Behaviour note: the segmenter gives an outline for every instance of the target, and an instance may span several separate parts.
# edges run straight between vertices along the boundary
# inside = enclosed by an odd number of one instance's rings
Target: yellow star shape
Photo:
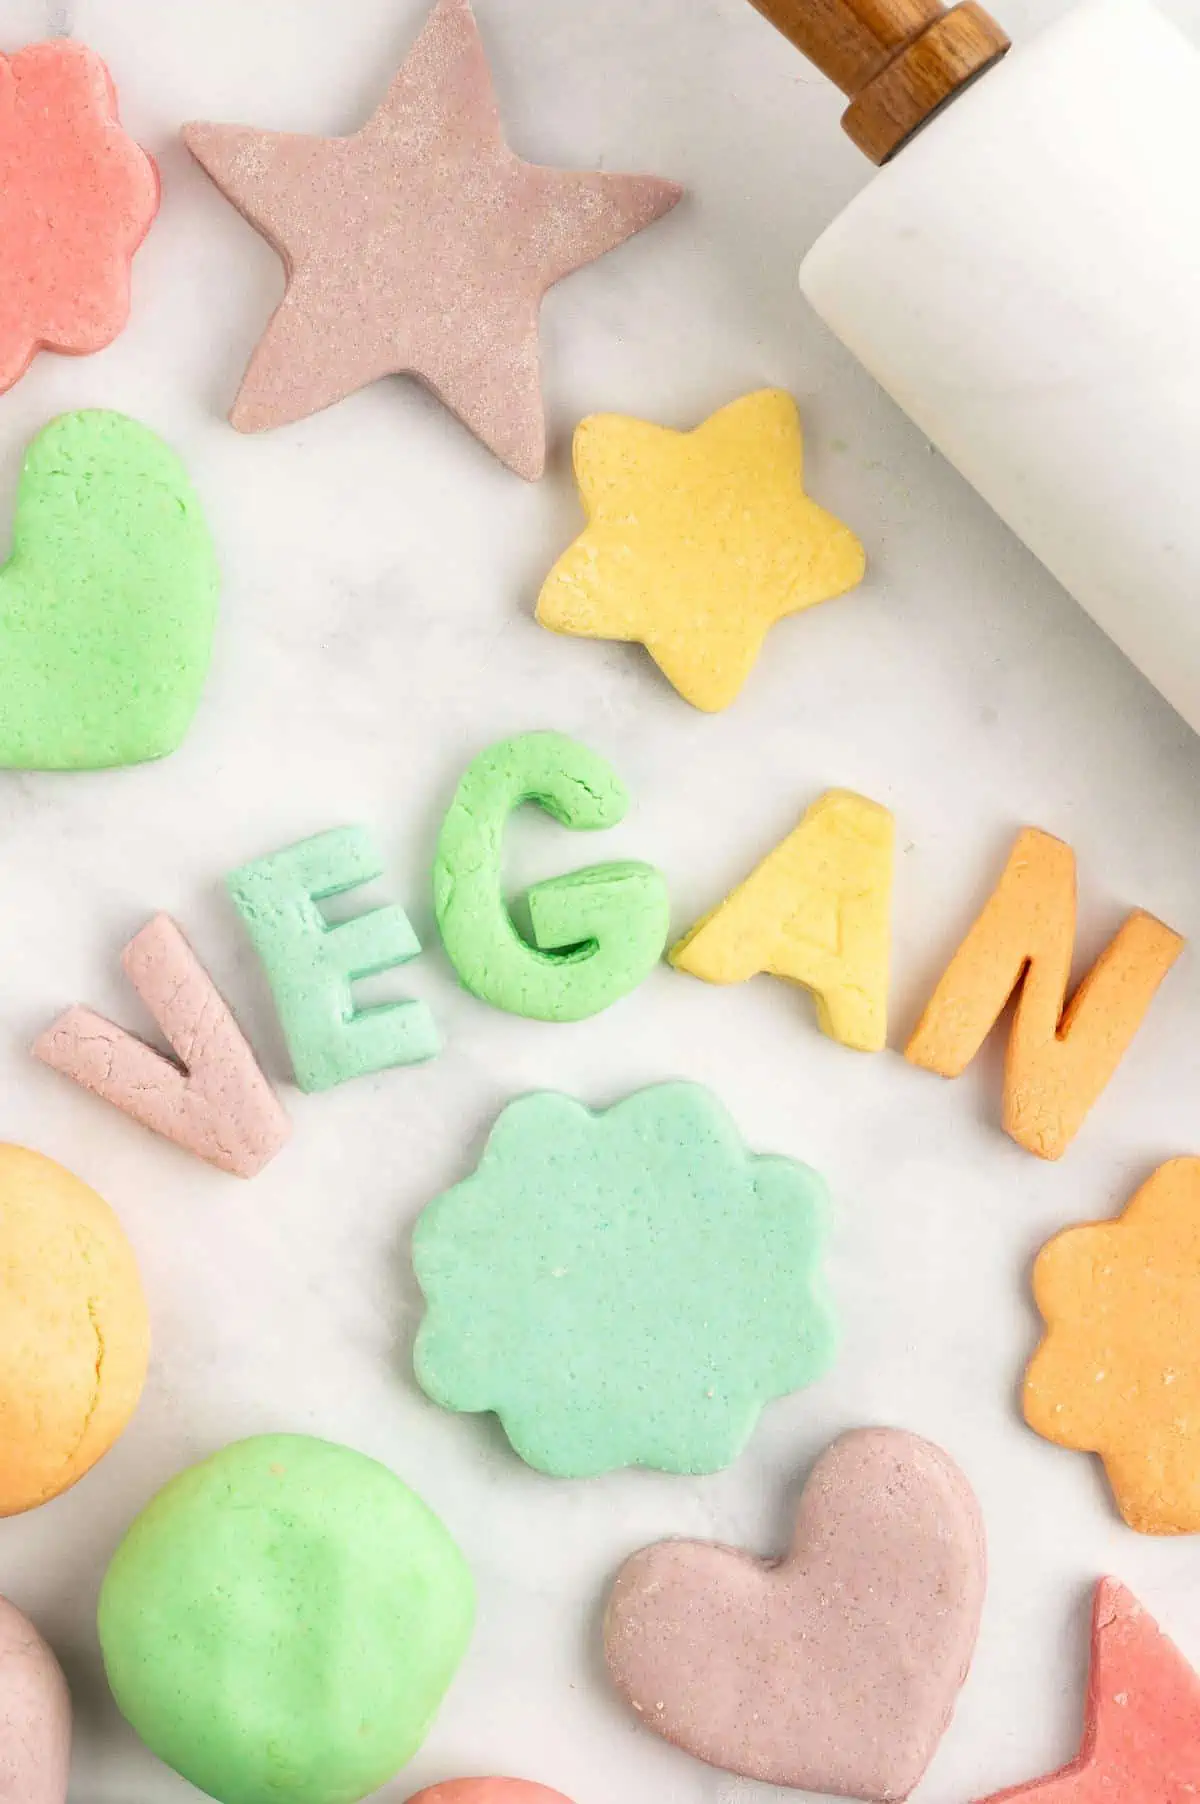
[[[719,711],[735,700],[757,659],[767,633],[778,620],[856,587],[866,570],[864,549],[851,531],[807,496],[803,486],[803,440],[798,408],[789,393],[767,389],[729,404],[692,432],[679,432],[623,416],[593,416],[578,426],[574,444],[575,471],[590,524],[550,573],[538,602],[537,619],[557,633],[642,643],[677,691],[700,710]]]

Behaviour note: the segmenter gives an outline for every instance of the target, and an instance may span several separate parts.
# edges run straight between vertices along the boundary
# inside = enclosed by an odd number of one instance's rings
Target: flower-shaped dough
[[[1068,1230],[1048,1244],[1036,1263],[1033,1288],[1048,1330],[1025,1378],[1024,1409],[1030,1427],[1061,1446],[1100,1454],[1122,1515],[1133,1528],[1149,1534],[1200,1533],[1200,1158],[1184,1158],[1165,1164],[1140,1190],[1119,1220]]]
[[[833,1359],[834,1329],[815,1277],[825,1217],[825,1186],[817,1174],[787,1158],[752,1155],[719,1101],[700,1086],[675,1082],[644,1090],[597,1114],[556,1092],[530,1095],[503,1110],[475,1174],[428,1206],[415,1230],[413,1257],[429,1310],[415,1345],[416,1376],[428,1395],[448,1410],[497,1413],[514,1448],[528,1464],[553,1475],[579,1478],[634,1464],[689,1475],[716,1471],[736,1459],[765,1403],[811,1383]]]
[[[126,325],[130,301],[130,263],[158,211],[159,183],[154,162],[120,127],[114,88],[103,60],[81,44],[59,39],[32,45],[11,58],[0,56],[0,242],[5,247],[0,269],[0,392],[14,385],[40,348],[81,355],[105,348]]]

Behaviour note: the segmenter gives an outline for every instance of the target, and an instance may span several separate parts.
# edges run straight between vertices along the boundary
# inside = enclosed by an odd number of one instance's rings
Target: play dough
[[[100,1197],[66,1170],[33,1150],[0,1145],[0,1516],[12,1516],[49,1500],[77,1482],[115,1442],[134,1411],[144,1382],[149,1348],[148,1316],[133,1252],[114,1213]]]
[[[474,1611],[472,1580],[461,1554],[436,1516],[389,1469],[348,1448],[302,1436],[269,1435],[233,1444],[172,1480],[137,1518],[111,1561],[99,1598],[99,1634],[108,1679],[120,1709],[155,1755],[224,1804],[351,1804],[380,1787],[417,1751],[466,1648]]]
[[[193,717],[207,672],[217,607],[218,573],[208,529],[184,468],[173,452],[147,428],[115,412],[87,411],[60,416],[48,425],[28,448],[18,491],[10,560],[0,571],[0,766],[27,769],[83,769],[129,764],[160,757],[178,747]]]
[[[278,1153],[290,1134],[290,1123],[229,1008],[175,922],[160,913],[125,948],[121,962],[131,984],[172,1047],[178,1064],[88,1008],[73,1006],[35,1041],[33,1055],[130,1115],[135,1120],[223,1170],[246,1178],[256,1175]]]
[[[673,966],[715,984],[737,984],[763,971],[805,986],[816,995],[819,1026],[830,1037],[857,1050],[878,1051],[886,1047],[894,834],[893,816],[878,804],[847,791],[830,791],[810,808],[797,828],[720,907],[691,929],[670,955]]]
[[[1024,1393],[1025,1418],[1036,1431],[1057,1444],[1101,1455],[1121,1513],[1132,1527],[1148,1534],[1200,1533],[1200,1157],[1168,1162],[1142,1187],[1118,1220],[1069,1229],[1044,1247],[1034,1269],[1034,1293],[1047,1326],[1045,1337],[1028,1370]]]
[[[1185,944],[1178,934],[1141,909],[1133,912],[1067,1002],[1075,939],[1076,907],[1075,857],[1069,846],[1038,829],[1022,830],[998,885],[937,986],[905,1051],[909,1061],[948,1078],[958,1077],[973,1060],[1014,994],[1019,992],[1008,1041],[1004,1085],[1004,1128],[1020,1145],[1046,1160],[1061,1157],[1118,1067],[1163,980]]]
[[[86,46],[61,37],[0,58],[0,237],[5,253],[0,270],[0,391],[16,383],[40,348],[72,353],[94,352],[109,344],[126,325],[130,303],[130,263],[158,211],[159,185],[154,163],[119,126],[115,91],[105,64]]]
[[[1082,1748],[1077,1760],[1054,1774],[996,1794],[987,1804],[1172,1804],[1190,1804],[1200,1792],[1200,1679],[1129,1591],[1112,1579],[1103,1579],[1097,1588],[1093,1613],[1091,1665]]]
[[[450,1781],[422,1791],[410,1800],[410,1804],[572,1804],[564,1794],[527,1781],[499,1778],[482,1778]]]
[[[977,1501],[963,1474],[942,1450],[910,1434],[888,1428],[845,1434],[818,1460],[800,1501],[791,1552],[778,1563],[710,1543],[666,1541],[634,1555],[618,1573],[603,1630],[612,1679],[645,1726],[712,1766],[770,1784],[866,1800],[903,1800],[920,1781],[946,1728],[973,1653],[984,1598],[986,1567],[983,1525]]]
[[[440,0],[374,117],[354,137],[331,139],[210,124],[187,125],[184,141],[222,191],[281,254],[288,273],[288,290],[249,366],[231,417],[237,429],[252,432],[302,419],[392,372],[418,376],[490,450],[520,475],[537,479],[545,466],[545,426],[540,384],[538,312],[543,296],[555,282],[619,245],[677,204],[680,188],[652,177],[556,171],[523,162],[507,149],[488,67],[469,0]]]
[[[66,1804],[71,1744],[72,1709],[66,1681],[54,1654],[27,1618],[8,1601],[0,1598],[0,1804]]]
[[[438,1052],[441,1038],[426,1004],[410,999],[359,1009],[352,994],[352,983],[406,963],[420,954],[420,944],[403,909],[396,905],[374,909],[331,926],[319,905],[379,878],[383,862],[367,829],[347,826],[321,834],[230,874],[226,884],[267,972],[300,1089],[315,1093],[376,1070],[426,1061]]]
[[[596,1014],[638,986],[661,958],[668,934],[669,900],[663,876],[647,863],[623,862],[591,867],[534,885],[526,897],[534,945],[522,939],[507,909],[502,888],[503,834],[510,812],[525,802],[534,802],[571,830],[595,830],[617,825],[625,815],[629,798],[609,764],[587,748],[556,732],[536,732],[499,743],[477,758],[464,776],[439,836],[434,878],[435,909],[444,945],[464,985],[480,998],[517,1015],[563,1023]]]
[[[554,632],[642,643],[678,692],[700,710],[718,711],[734,701],[756,662],[766,635],[777,621],[856,587],[865,572],[865,552],[851,532],[804,493],[802,425],[792,396],[773,390],[750,395],[726,407],[692,432],[678,432],[623,416],[599,416],[583,421],[575,435],[573,460],[589,526],[550,573],[537,606],[537,619]]]
[[[414,1351],[417,1377],[432,1399],[452,1411],[496,1413],[515,1450],[528,1464],[552,1475],[579,1478],[634,1464],[677,1473],[709,1473],[731,1464],[745,1444],[765,1403],[809,1384],[831,1364],[835,1331],[816,1276],[827,1212],[825,1185],[813,1171],[787,1158],[753,1156],[717,1099],[696,1084],[672,1083],[641,1091],[598,1113],[556,1092],[530,1095],[509,1105],[498,1118],[475,1173],[427,1207],[415,1228],[412,1257],[428,1309]]]

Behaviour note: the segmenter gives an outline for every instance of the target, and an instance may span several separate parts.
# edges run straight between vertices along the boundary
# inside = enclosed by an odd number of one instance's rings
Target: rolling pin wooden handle
[[[842,124],[855,143],[876,163],[886,162],[921,125],[1008,50],[1010,42],[1003,30],[975,0],[966,0],[948,10],[936,0],[752,0],[752,4],[852,99]]]

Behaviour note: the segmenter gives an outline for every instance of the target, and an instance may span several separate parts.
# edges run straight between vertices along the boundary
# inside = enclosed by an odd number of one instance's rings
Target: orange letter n
[[[972,1061],[1014,992],[1020,990],[1007,1049],[1004,1091],[1004,1128],[1021,1146],[1046,1159],[1059,1159],[1114,1073],[1162,981],[1184,945],[1181,937],[1143,910],[1133,912],[1067,1003],[1075,935],[1076,901],[1075,859],[1070,847],[1044,832],[1027,828],[1020,834],[998,886],[940,981],[905,1051],[910,1062],[949,1078],[959,1076]]]

